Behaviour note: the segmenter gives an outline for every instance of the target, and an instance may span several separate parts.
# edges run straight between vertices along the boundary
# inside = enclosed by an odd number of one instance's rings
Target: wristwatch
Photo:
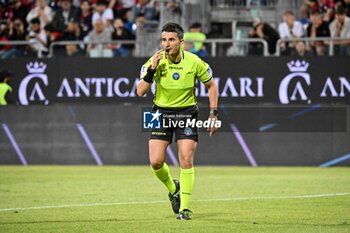
[[[210,115],[218,116],[218,112],[217,109],[212,109],[214,110],[210,110]]]

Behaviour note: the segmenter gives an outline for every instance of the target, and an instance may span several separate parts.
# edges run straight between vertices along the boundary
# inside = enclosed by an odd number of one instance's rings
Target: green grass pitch
[[[172,212],[165,187],[157,180],[148,166],[106,166],[102,167],[84,166],[30,166],[26,167],[10,166],[0,166],[0,232],[46,232],[92,232],[153,232],[269,232],[305,232],[309,233],[318,232],[326,233],[343,232],[350,232],[350,168],[344,168],[266,167],[255,168],[245,167],[196,167],[195,187],[193,192],[191,205],[194,215],[193,221],[179,221]],[[174,179],[179,177],[179,168],[171,167]]]

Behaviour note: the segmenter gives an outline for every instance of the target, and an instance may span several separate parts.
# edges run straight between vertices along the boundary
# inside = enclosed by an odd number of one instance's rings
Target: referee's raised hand
[[[153,56],[153,61],[151,67],[151,69],[155,70],[156,69],[158,65],[160,60],[162,59],[164,54],[164,50],[162,49],[158,50]]]

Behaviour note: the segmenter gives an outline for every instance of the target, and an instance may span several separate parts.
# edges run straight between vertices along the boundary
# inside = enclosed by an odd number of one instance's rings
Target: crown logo
[[[310,64],[304,61],[301,61],[301,63],[298,59],[297,61],[292,61],[288,63],[287,64],[288,67],[291,72],[306,72],[308,68],[309,65]]]
[[[26,65],[27,69],[29,73],[44,73],[46,69],[46,64],[45,64],[42,62],[38,63],[40,62],[37,62],[37,61],[33,63],[31,62]]]

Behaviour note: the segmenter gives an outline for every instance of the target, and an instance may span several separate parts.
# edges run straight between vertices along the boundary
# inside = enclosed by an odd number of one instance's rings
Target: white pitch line
[[[350,195],[350,193],[334,193],[332,194],[322,194],[308,195],[290,196],[273,196],[269,197],[265,196],[259,197],[243,197],[231,198],[213,199],[199,200],[195,200],[198,201],[205,202],[205,201],[209,202],[214,201],[230,201],[249,200],[259,200],[278,199],[300,199],[313,198],[328,197],[341,196],[345,196]]]
[[[75,204],[71,204],[51,206],[44,206],[24,207],[4,208],[0,209],[0,212],[17,211],[27,210],[50,209],[64,208],[79,207],[105,206],[116,205],[131,205],[154,204],[159,204],[168,203],[168,201],[143,201],[139,202],[123,202],[101,203],[95,203]],[[350,193],[333,193],[331,194],[318,194],[310,195],[288,196],[273,196],[267,197],[269,196],[253,197],[243,197],[227,198],[209,199],[205,199],[191,200],[194,202],[204,202],[227,201],[231,201],[254,200],[258,200],[281,199],[297,199],[314,198],[329,197],[342,196],[346,196],[350,195]]]

